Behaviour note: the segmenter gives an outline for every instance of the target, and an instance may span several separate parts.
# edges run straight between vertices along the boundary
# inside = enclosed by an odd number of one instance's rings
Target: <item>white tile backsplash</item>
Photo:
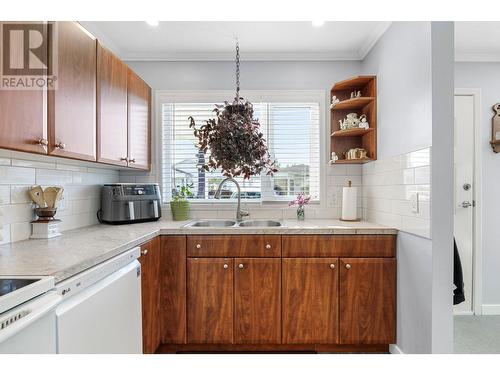
[[[421,236],[430,238],[430,207],[431,203],[430,188],[430,174],[431,168],[430,147],[385,159],[377,160],[363,165],[362,182],[363,186],[362,197],[363,217],[367,220],[384,225],[393,226],[400,230]],[[412,196],[418,193],[418,212],[412,212],[411,203]]]
[[[46,157],[40,157],[22,154],[23,159],[0,157],[0,244],[28,239],[31,231],[30,221],[35,218],[34,207],[28,195],[28,190],[32,185],[53,186],[60,186],[64,188],[63,200],[59,202],[56,218],[61,219],[60,230],[67,230],[97,224],[96,212],[100,205],[100,187],[106,183],[119,182],[119,171],[107,168],[87,167],[85,162],[80,163],[70,160],[67,165],[64,159],[57,158],[52,161]]]

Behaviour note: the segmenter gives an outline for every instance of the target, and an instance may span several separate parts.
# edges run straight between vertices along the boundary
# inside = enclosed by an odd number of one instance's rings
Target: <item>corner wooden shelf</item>
[[[331,138],[330,136],[331,148],[331,152],[335,151],[339,159],[335,164],[361,164],[377,159],[377,93],[376,76],[357,76],[335,83],[331,90],[330,100],[335,95],[340,101],[330,110]],[[343,120],[347,114],[355,112],[358,116],[365,115],[369,124],[369,129],[356,129],[340,130],[339,120]],[[355,148],[364,148],[367,152],[367,159],[359,159],[345,160],[345,153],[349,150]],[[351,99],[351,93],[361,91],[361,97]]]
[[[344,109],[361,109],[367,105],[368,104],[375,100],[375,98],[373,97],[358,97],[360,98],[356,98],[344,100],[338,103],[332,108],[331,109],[332,111]]]
[[[353,128],[355,129],[341,130],[335,131],[330,135],[333,137],[341,137],[360,136],[366,134],[375,130],[376,129],[371,128],[367,129],[363,129],[359,128],[360,129]]]
[[[341,159],[337,160],[334,164],[363,164],[374,160],[370,158],[364,158],[362,159]]]

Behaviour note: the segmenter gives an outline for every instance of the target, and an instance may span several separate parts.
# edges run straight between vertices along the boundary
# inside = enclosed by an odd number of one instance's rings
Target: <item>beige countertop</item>
[[[317,219],[300,222],[296,220],[284,220],[281,227],[263,228],[184,228],[185,222],[164,221],[126,225],[98,225],[71,231],[64,232],[62,236],[50,239],[37,239],[21,241],[0,246],[0,275],[23,275],[54,276],[57,283],[106,260],[107,260],[158,235],[219,234],[397,234],[396,229],[363,221],[351,223],[328,219],[322,220]]]

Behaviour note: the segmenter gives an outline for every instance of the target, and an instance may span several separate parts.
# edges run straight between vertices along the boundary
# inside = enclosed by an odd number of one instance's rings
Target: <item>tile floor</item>
[[[477,354],[500,354],[500,316],[481,316],[454,316],[454,352],[462,354],[466,353]]]

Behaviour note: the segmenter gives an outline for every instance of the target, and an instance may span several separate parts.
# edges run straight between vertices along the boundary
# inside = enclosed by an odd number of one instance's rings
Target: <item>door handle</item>
[[[458,207],[467,208],[472,206],[472,203],[468,201],[464,201],[458,205]]]

